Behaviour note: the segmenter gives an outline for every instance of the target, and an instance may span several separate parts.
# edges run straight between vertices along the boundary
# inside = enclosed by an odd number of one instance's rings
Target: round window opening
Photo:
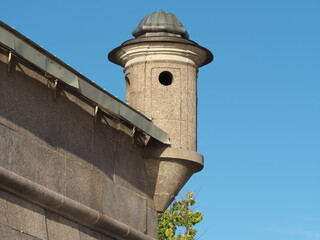
[[[173,77],[171,73],[167,71],[163,71],[165,72],[161,72],[159,76],[159,82],[163,85],[168,86],[172,84]]]

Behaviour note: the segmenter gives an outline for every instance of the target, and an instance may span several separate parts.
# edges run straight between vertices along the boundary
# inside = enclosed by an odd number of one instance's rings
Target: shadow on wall
[[[10,75],[0,74],[0,107],[1,111],[0,122],[0,140],[4,148],[0,160],[1,165],[12,171],[65,195],[68,191],[68,186],[62,186],[69,181],[86,185],[92,180],[92,185],[97,184],[101,181],[113,181],[143,196],[153,197],[150,191],[144,163],[141,157],[141,148],[132,143],[132,138],[126,132],[124,123],[119,124],[112,117],[102,113],[98,114],[98,120],[95,124],[94,115],[94,106],[85,99],[75,96],[72,89],[64,87],[58,87],[56,100],[53,99],[53,91],[47,78],[28,65],[14,59]],[[6,73],[7,69],[6,58],[6,52],[1,50],[0,54],[5,57],[0,58],[0,72]],[[102,177],[98,180],[90,179],[92,170]],[[80,167],[82,171],[74,171]],[[120,130],[115,129],[120,126]]]

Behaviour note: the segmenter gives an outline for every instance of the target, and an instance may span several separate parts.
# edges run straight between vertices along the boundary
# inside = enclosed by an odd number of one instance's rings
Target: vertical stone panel
[[[58,85],[57,92],[57,98],[53,101],[54,105],[57,110],[56,114],[59,120],[59,129],[64,122],[71,122],[78,125],[85,127],[83,128],[92,129],[94,126],[94,106],[88,102],[83,100],[77,96],[62,87],[62,86]]]
[[[147,94],[143,91],[132,91],[134,92],[129,92],[127,98],[128,104],[136,109],[141,112],[145,112],[145,108],[144,107],[146,103],[145,102],[145,94]],[[145,116],[150,116],[148,115],[147,115]]]
[[[195,151],[196,151],[197,147],[197,138],[195,137],[196,135],[197,128],[196,123],[194,123],[188,122],[188,149]]]
[[[0,165],[26,178],[53,190],[63,194],[65,193],[65,157],[55,151],[52,150],[43,145],[41,145],[36,141],[18,133],[0,124],[0,144],[1,148],[0,157]]]
[[[196,123],[197,115],[197,98],[195,94],[193,93],[187,93],[188,104],[187,111],[187,119],[189,122]]]
[[[187,121],[188,119],[188,115],[190,110],[188,108],[189,99],[188,98],[188,93],[186,91],[182,91],[184,92],[181,92],[181,115],[180,120],[183,121]]]
[[[48,239],[51,240],[78,240],[80,239],[80,235],[78,227],[78,224],[75,223],[71,221],[61,217],[60,216],[53,213],[47,212],[46,213],[46,219],[48,235]]]
[[[147,220],[148,224],[147,229],[147,234],[151,236],[156,238],[156,237],[158,233],[158,227],[157,222],[158,217],[157,216],[157,212],[152,208],[147,208]]]
[[[188,140],[188,122],[186,121],[181,121],[181,127],[180,134],[181,138],[180,145],[181,143],[181,148],[185,149],[189,149]]]
[[[179,67],[181,75],[181,80],[180,91],[183,92],[187,92],[188,90],[188,82],[190,77],[188,71],[188,65],[184,64],[178,64],[176,63],[175,67]]]
[[[114,240],[114,239],[89,229],[82,226],[79,226],[80,236],[80,240]]]
[[[139,195],[127,189],[116,184],[107,183],[107,187],[104,188],[103,199],[103,213],[104,213],[128,225],[137,230],[142,232],[146,232],[146,227],[147,223],[146,218],[147,213],[146,212],[146,198]]]
[[[1,224],[0,225],[0,239],[5,240],[35,240],[40,239],[31,236],[25,233],[11,228],[11,227]]]
[[[144,64],[136,64],[132,66],[131,66],[125,70],[125,75],[127,82],[127,91],[131,92],[132,91],[142,91],[146,90],[146,85],[144,80],[145,66]]]
[[[149,62],[143,63],[141,63],[145,65],[144,80],[145,78],[145,103],[143,115],[144,114],[148,116],[151,116],[152,110],[152,91],[151,93],[152,85],[152,67],[149,66],[150,63]],[[142,106],[136,108],[139,109],[144,106]],[[141,76],[140,77],[141,79]]]
[[[125,71],[126,87],[126,100],[129,105],[136,109],[137,109],[142,112],[145,112],[145,92],[147,88],[146,87],[145,68],[145,64],[136,64],[136,65],[128,67]],[[139,96],[139,98],[136,97],[137,93]]]
[[[116,144],[115,147],[115,182],[141,195],[146,195],[148,185],[146,172],[144,162],[142,158],[138,155]]]
[[[103,192],[102,190],[104,186],[105,178],[102,174],[93,170],[92,169],[89,164],[83,165],[77,161],[73,159],[67,159],[66,164],[66,196],[98,211],[102,211],[102,201],[103,197],[102,196]]]
[[[187,83],[187,92],[196,94],[197,92],[197,71],[198,71],[196,67],[192,65],[188,65],[187,68],[187,79],[186,77]]]
[[[62,116],[59,120],[59,141],[58,146],[59,146],[58,150],[63,154],[67,155],[69,157],[73,157],[75,156],[83,160],[88,162],[92,162],[92,155],[93,133],[93,129],[82,125],[77,121],[72,121]]]
[[[94,137],[93,152],[93,169],[98,172],[102,172],[103,176],[108,178],[111,180],[115,179],[114,178],[115,158],[114,147],[114,143],[105,136],[95,131]]]
[[[0,223],[4,225],[10,226],[10,228],[14,229],[22,233],[25,233],[31,236],[37,237],[37,238],[45,240],[47,239],[47,235],[45,219],[45,213],[43,209],[36,206],[14,196],[0,190],[0,207],[1,205]],[[8,234],[14,234],[13,232]]]
[[[152,109],[149,113],[153,118],[160,119],[176,120],[180,120],[181,110],[181,91],[180,89],[181,85],[180,68],[175,68],[168,64],[164,67],[160,67],[154,63],[149,65],[152,69],[152,78],[151,76],[152,85],[150,90],[152,91],[151,96]],[[159,75],[164,72],[169,72],[172,76],[172,83],[169,85],[164,85],[159,82]]]
[[[58,129],[57,114],[53,104],[45,97],[49,90],[47,86],[38,82],[34,79],[29,78],[28,76],[21,73],[11,72],[8,79],[0,82],[0,103],[1,115],[6,119],[18,125],[27,131],[36,138],[45,142],[53,146],[57,145],[56,133]]]
[[[176,148],[180,148],[181,146],[181,138],[180,140],[181,132],[181,121],[177,120],[162,120],[154,119],[153,121],[155,125],[156,125],[163,130],[169,133],[171,145],[171,147]]]

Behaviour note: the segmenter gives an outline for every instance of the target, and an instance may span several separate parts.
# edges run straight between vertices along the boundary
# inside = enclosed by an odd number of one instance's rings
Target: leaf
[[[196,236],[197,230],[193,226],[197,224],[203,220],[203,214],[197,210],[195,213],[191,207],[196,203],[196,200],[193,198],[194,192],[187,191],[186,198],[184,198],[179,201],[173,203],[170,208],[166,210],[158,220],[158,240],[194,240],[195,234]],[[184,229],[184,233],[182,235],[180,232],[181,228]],[[178,234],[176,233],[178,228]]]

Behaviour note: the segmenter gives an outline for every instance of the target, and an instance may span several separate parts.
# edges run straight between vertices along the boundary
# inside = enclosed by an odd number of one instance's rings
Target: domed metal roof
[[[133,36],[137,38],[139,37],[156,36],[170,36],[181,37],[185,39],[189,39],[189,36],[186,30],[178,19],[174,14],[160,10],[160,11],[152,13],[143,18],[136,29],[132,33]]]

